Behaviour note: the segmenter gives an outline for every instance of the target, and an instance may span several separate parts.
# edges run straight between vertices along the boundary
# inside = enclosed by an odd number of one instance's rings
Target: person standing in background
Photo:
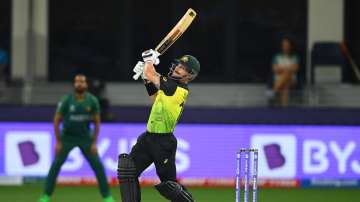
[[[9,66],[9,56],[8,52],[5,49],[4,50],[0,44],[0,80],[3,80],[6,85],[9,84]]]
[[[274,83],[273,88],[273,93],[280,96],[280,100],[281,106],[287,106],[289,101],[289,92],[291,88],[297,83],[297,73],[299,69],[299,62],[300,64],[299,56],[295,52],[295,48],[292,42],[289,38],[283,38],[281,42],[281,52],[277,53],[273,58],[272,63],[272,69],[274,77],[273,78]]]
[[[97,98],[91,94],[87,92],[88,85],[85,75],[77,74],[74,79],[74,92],[64,96],[58,105],[54,119],[54,128],[56,137],[55,152],[55,158],[52,164],[46,179],[44,192],[38,202],[49,202],[50,197],[53,193],[55,188],[56,180],[62,166],[71,150],[78,146],[95,173],[99,186],[100,192],[103,198],[104,202],[114,202],[114,201],[110,194],[109,186],[106,179],[105,172],[97,151],[96,143],[100,128],[100,108]],[[94,132],[90,128],[90,122],[94,122]],[[60,121],[62,121],[63,125],[61,132],[60,130]]]

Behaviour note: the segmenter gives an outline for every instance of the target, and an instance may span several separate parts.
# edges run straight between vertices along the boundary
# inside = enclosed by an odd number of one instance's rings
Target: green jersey
[[[160,89],[158,90],[156,98],[152,107],[149,119],[147,123],[147,131],[151,133],[167,134],[173,132],[176,126],[176,124],[181,115],[182,111],[188,95],[188,90],[187,86],[176,81],[170,78],[164,77],[160,77]]]
[[[90,133],[90,122],[94,120],[94,115],[98,114],[100,110],[99,103],[96,97],[89,93],[85,93],[83,100],[77,100],[75,94],[71,93],[72,94],[65,95],[58,104],[57,111],[59,113],[62,115],[62,136],[66,136],[81,137],[85,136],[89,137]]]

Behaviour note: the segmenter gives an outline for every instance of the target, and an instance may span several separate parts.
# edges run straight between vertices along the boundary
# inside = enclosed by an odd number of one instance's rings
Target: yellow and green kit
[[[152,107],[151,111],[150,116],[147,123],[147,131],[151,133],[164,134],[173,133],[177,123],[182,113],[184,105],[186,101],[189,91],[186,85],[178,82],[170,78],[164,77],[160,77],[160,88],[157,93],[157,95]]]
[[[151,110],[150,116],[147,123],[147,131],[140,135],[130,153],[130,156],[134,162],[138,176],[152,163],[154,163],[159,177],[162,182],[171,181],[176,181],[176,171],[175,158],[177,146],[177,141],[173,133],[177,123],[182,113],[189,91],[186,85],[178,81],[168,77],[160,77],[160,88],[155,90],[157,94]]]
[[[196,58],[190,55],[185,55],[182,58],[175,60],[170,69],[169,77],[159,76],[159,84],[156,80],[152,82],[145,79],[145,86],[148,94],[151,98],[155,98],[146,127],[146,131],[139,136],[136,143],[132,148],[130,154],[123,154],[119,155],[118,176],[123,201],[127,201],[128,198],[137,199],[133,201],[140,201],[141,195],[138,178],[144,170],[154,163],[158,177],[160,178],[161,183],[155,186],[158,191],[167,199],[171,201],[193,201],[191,194],[187,191],[185,187],[177,183],[176,170],[176,158],[177,140],[174,134],[175,127],[180,118],[189,93],[187,83],[195,78],[199,74],[200,68],[200,64]],[[188,73],[178,77],[174,73],[177,67],[184,70]]]

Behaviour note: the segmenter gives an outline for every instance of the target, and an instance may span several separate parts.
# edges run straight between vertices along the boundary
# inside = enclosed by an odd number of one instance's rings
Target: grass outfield
[[[258,193],[258,201],[261,202],[355,202],[359,201],[360,189],[261,189]],[[102,201],[99,193],[96,187],[70,187],[58,186],[52,198],[51,202],[100,202]],[[42,190],[42,186],[38,185],[28,185],[24,186],[0,186],[0,202],[36,202]],[[229,188],[192,188],[190,190],[194,196],[197,202],[234,202],[234,190]],[[142,191],[143,202],[167,202],[152,188],[144,188]],[[112,187],[112,193],[114,198],[119,202],[120,202],[118,189],[116,187]]]

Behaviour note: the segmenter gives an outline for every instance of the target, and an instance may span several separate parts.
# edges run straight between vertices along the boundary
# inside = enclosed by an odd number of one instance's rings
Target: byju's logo
[[[281,167],[285,164],[285,159],[282,153],[281,152],[281,148],[279,144],[270,144],[264,146],[263,149],[266,157],[267,163],[270,169],[273,169]]]
[[[10,131],[5,134],[5,172],[9,175],[46,175],[50,164],[50,145],[51,147],[50,133],[43,131]]]
[[[292,134],[254,134],[251,138],[251,144],[253,148],[259,148],[259,177],[269,178],[273,177],[278,178],[291,178],[295,177],[296,173],[296,137]]]
[[[36,151],[34,144],[32,141],[25,141],[18,144],[18,146],[19,150],[23,165],[25,166],[29,166],[35,164],[39,161],[39,155]]]

